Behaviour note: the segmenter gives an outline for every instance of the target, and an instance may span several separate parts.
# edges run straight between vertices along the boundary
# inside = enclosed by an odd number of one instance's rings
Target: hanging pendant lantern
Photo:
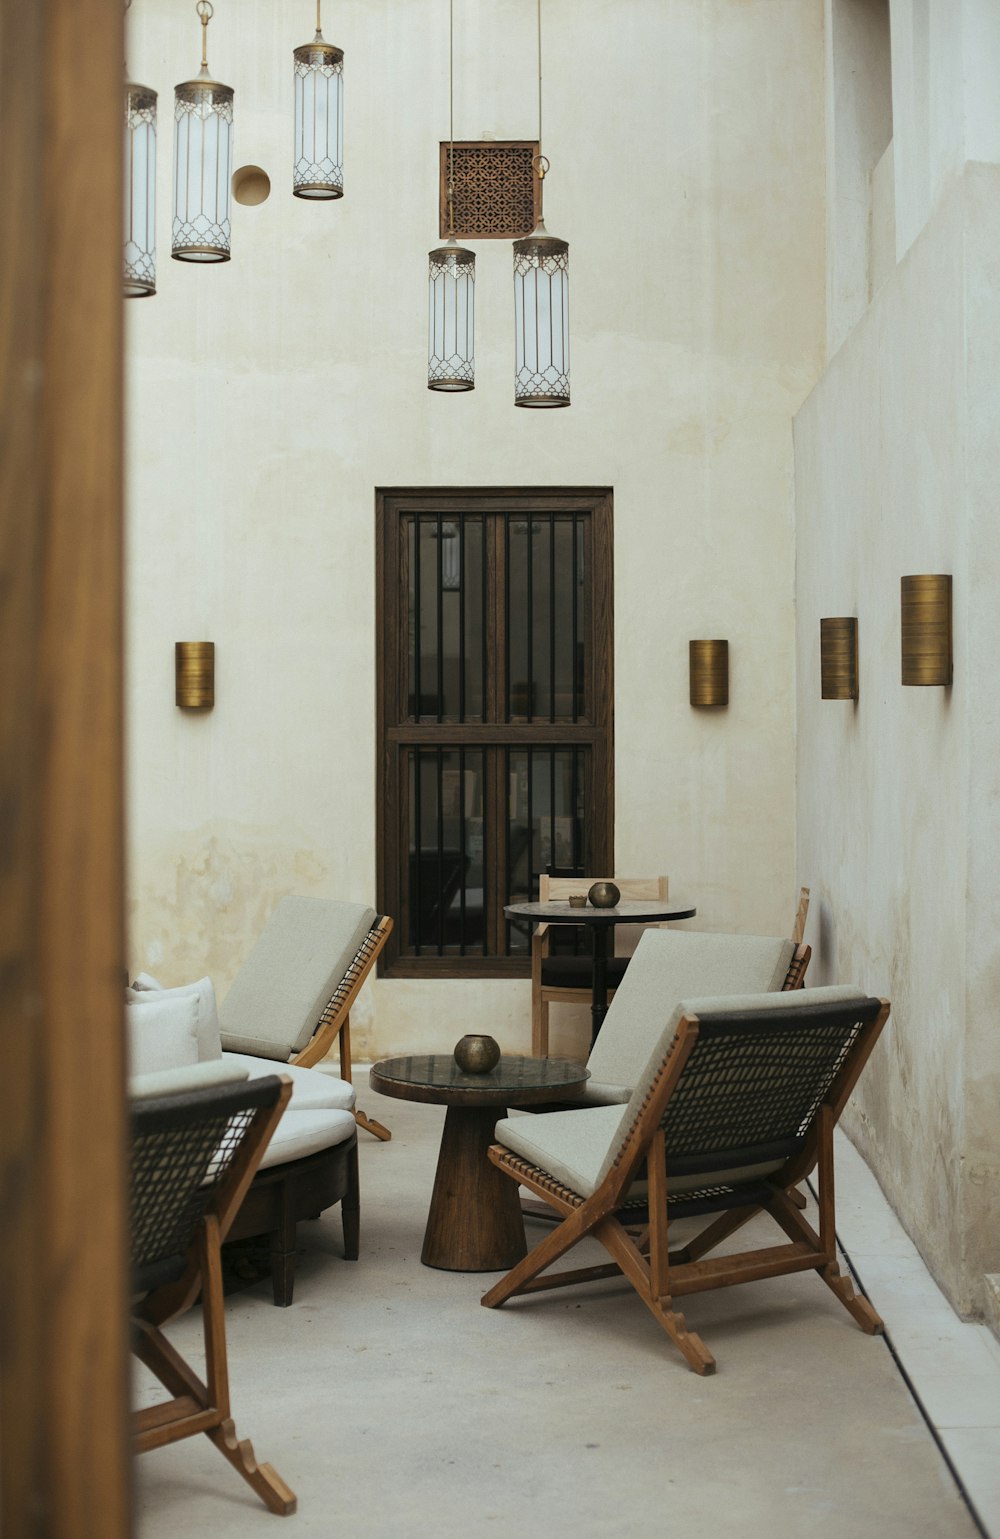
[[[343,50],[325,42],[321,34],[320,5],[317,0],[315,37],[313,42],[294,49],[294,142],[293,195],[321,201],[343,197]]]
[[[458,245],[453,235],[446,244],[429,252],[429,321],[428,388],[437,391],[454,392],[472,390],[475,382],[474,342],[475,256],[473,252]]]
[[[569,243],[549,235],[541,218],[530,235],[514,242],[515,329],[515,406],[538,408],[570,406],[569,312]]]
[[[155,247],[156,116],[157,110],[157,93],[149,87],[126,81],[124,91],[124,222],[123,267],[124,296],[128,298],[152,296],[156,292]]]
[[[199,0],[195,7],[203,28],[202,63],[198,78],[175,87],[175,153],[172,257],[178,260],[207,263],[230,260],[230,205],[232,170],[233,89],[210,78],[207,61],[207,28],[214,10],[210,0]]]
[[[449,175],[447,191],[448,241],[429,253],[429,310],[428,389],[444,392],[461,392],[475,389],[474,339],[475,253],[457,243],[454,232],[453,131],[453,0],[449,0],[449,104],[450,126]]]
[[[542,87],[541,0],[537,2],[538,96],[538,153],[533,162],[539,181],[539,219],[531,234],[514,242],[515,340],[515,406],[529,408],[569,407],[570,403],[569,312],[569,243],[548,234],[542,213],[544,182],[550,163],[542,153]]]

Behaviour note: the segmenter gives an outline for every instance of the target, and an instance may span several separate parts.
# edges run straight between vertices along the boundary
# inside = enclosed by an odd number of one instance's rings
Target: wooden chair
[[[291,895],[281,899],[219,1008],[223,1051],[303,1067],[317,1067],[337,1041],[341,1079],[352,1083],[350,1011],[392,930],[393,920],[361,905]],[[353,1113],[359,1126],[384,1142],[392,1137],[389,1129],[357,1108]]]
[[[237,1438],[230,1407],[220,1247],[248,1190],[265,1149],[292,1091],[287,1079],[269,1076],[239,1083],[171,1093],[133,1103],[131,1166],[132,1320],[134,1353],[167,1389],[170,1399],[135,1411],[133,1419],[136,1450],[142,1452],[203,1432],[273,1512],[287,1516],[296,1510],[296,1496],[269,1464],[257,1464],[251,1442]],[[163,1325],[189,1308],[201,1293],[206,1363],[204,1382],[161,1331]]]
[[[547,1056],[549,1043],[549,1004],[554,1003],[589,1003],[592,995],[592,958],[588,955],[550,956],[550,927],[543,922],[536,927],[531,942],[532,1018],[532,1056]],[[668,897],[668,877],[642,878],[557,877],[543,873],[539,878],[539,902],[567,901],[570,896],[586,894],[596,880],[614,880],[625,900],[657,900],[666,902]],[[615,926],[616,954],[608,959],[608,1000],[620,983],[641,931],[639,926]]]
[[[881,1319],[838,1270],[835,1235],[833,1129],[889,1014],[889,1003],[846,988],[823,989],[690,1001],[677,1006],[628,1105],[500,1120],[489,1156],[497,1167],[556,1210],[562,1222],[481,1299],[488,1308],[501,1305],[515,1295],[623,1274],[693,1370],[706,1375],[716,1368],[712,1354],[675,1306],[686,1294],[814,1269],[866,1332],[881,1332]],[[710,1258],[709,1253],[761,1212],[773,1218],[789,1242]],[[587,1234],[601,1241],[612,1264],[540,1275]],[[819,1231],[814,1229],[790,1197],[794,1186],[819,1165]],[[700,1216],[709,1220],[696,1237],[672,1252],[669,1248],[669,1220]],[[630,969],[644,969],[641,946]]]

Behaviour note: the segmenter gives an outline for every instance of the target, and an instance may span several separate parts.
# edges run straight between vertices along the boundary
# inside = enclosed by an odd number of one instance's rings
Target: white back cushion
[[[144,1007],[152,1001],[194,996],[199,1061],[213,1061],[221,1056],[221,1047],[219,1019],[214,988],[211,979],[207,976],[195,982],[171,988],[164,988],[147,974],[140,974],[126,993],[127,1002]]]
[[[595,1081],[634,1087],[678,1002],[685,998],[773,992],[781,989],[794,948],[790,939],[696,932],[648,930],[643,935],[612,1002],[587,1064]]]
[[[285,1061],[308,1043],[327,1004],[376,918],[374,910],[359,904],[299,896],[282,898],[236,977],[220,1008],[223,1044],[227,1050]]]
[[[130,1077],[136,1077],[168,1070],[188,1067],[199,1062],[198,1035],[198,1000],[194,993],[175,994],[171,991],[153,992],[139,996],[130,992],[125,1005]]]

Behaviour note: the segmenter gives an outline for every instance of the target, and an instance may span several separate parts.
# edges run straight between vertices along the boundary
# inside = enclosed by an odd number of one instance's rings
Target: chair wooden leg
[[[481,1305],[490,1308],[499,1307],[578,1241],[586,1230],[586,1224],[580,1221],[580,1210],[565,1218],[557,1229],[548,1235],[535,1247],[503,1278],[481,1298]]]
[[[350,1017],[348,1013],[339,1031],[339,1048],[341,1076],[347,1083],[352,1083],[352,1070],[350,1028]],[[378,1121],[370,1118],[358,1108],[354,1113],[357,1125],[381,1141],[390,1141],[392,1136],[390,1130]]]
[[[867,1300],[855,1292],[849,1279],[841,1273],[836,1262],[819,1269],[819,1275],[840,1301],[851,1316],[866,1333],[873,1335],[884,1333],[884,1322]]]
[[[289,1196],[283,1190],[280,1197],[280,1216],[278,1226],[270,1233],[270,1257],[273,1300],[277,1307],[289,1307],[293,1300],[296,1251],[296,1225]]]
[[[532,1005],[532,1044],[531,1051],[533,1057],[547,1057],[549,1050],[549,1005],[539,992],[533,996]]]
[[[654,1292],[650,1266],[637,1252],[617,1221],[610,1218],[595,1226],[592,1233],[606,1248],[631,1283],[647,1308],[677,1347],[692,1370],[703,1376],[716,1373],[716,1361],[700,1336],[688,1329],[684,1314],[671,1308],[670,1295],[657,1296]]]
[[[227,1417],[219,1426],[210,1430],[207,1435],[215,1446],[262,1500],[273,1513],[284,1516],[293,1515],[297,1509],[297,1498],[271,1464],[257,1464],[252,1444],[249,1439],[239,1439],[232,1419]]]
[[[174,1416],[169,1416],[169,1404],[135,1416],[136,1426],[147,1426],[136,1438],[139,1452],[190,1435],[183,1425],[187,1422],[191,1432],[202,1430],[273,1513],[284,1515],[295,1513],[298,1499],[271,1464],[258,1465],[250,1439],[239,1439],[230,1413],[227,1352],[218,1221],[214,1215],[207,1216],[201,1242],[202,1303],[207,1383],[203,1383],[157,1327],[141,1319],[135,1320],[134,1352],[175,1398]]]
[[[356,1123],[360,1127],[374,1136],[381,1141],[390,1141],[392,1136],[391,1131],[377,1120],[370,1118],[362,1110],[357,1109],[354,1114]]]

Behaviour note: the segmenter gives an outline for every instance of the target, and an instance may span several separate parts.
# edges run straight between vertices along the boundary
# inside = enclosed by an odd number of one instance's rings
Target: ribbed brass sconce
[[[905,576],[901,578],[901,681],[903,685],[951,685],[953,676],[952,633],[952,578],[950,574]]]
[[[728,705],[729,695],[728,640],[689,640],[690,704],[697,707],[723,707]]]
[[[176,642],[175,647],[175,700],[178,707],[195,710],[208,710],[214,706],[214,676],[215,642]]]
[[[856,617],[836,617],[820,619],[821,655],[821,699],[858,701],[859,695],[858,662],[858,622]]]

